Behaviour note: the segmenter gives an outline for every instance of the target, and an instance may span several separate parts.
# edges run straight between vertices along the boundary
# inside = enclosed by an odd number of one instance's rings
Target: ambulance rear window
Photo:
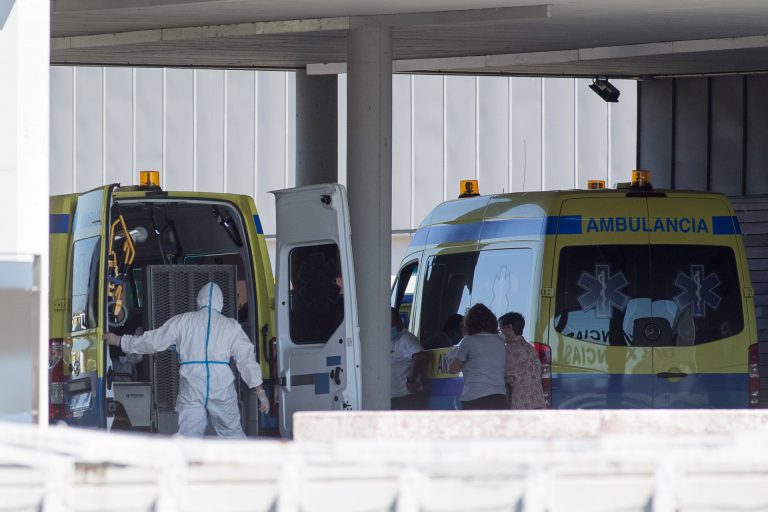
[[[661,245],[568,246],[560,252],[554,322],[557,331],[568,337],[600,344],[627,346],[686,346],[702,344],[736,335],[744,329],[739,279],[733,249],[721,246]]]

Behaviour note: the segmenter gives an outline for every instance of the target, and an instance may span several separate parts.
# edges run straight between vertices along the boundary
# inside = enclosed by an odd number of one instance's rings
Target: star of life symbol
[[[690,275],[679,271],[673,284],[683,291],[674,297],[675,302],[681,310],[690,306],[692,317],[705,317],[707,308],[708,307],[716,311],[721,301],[721,297],[713,290],[720,285],[720,281],[717,275],[713,273],[706,275],[705,270],[703,265],[691,265]]]
[[[621,291],[629,284],[622,271],[611,275],[610,265],[596,264],[594,274],[583,272],[577,283],[585,292],[577,299],[583,311],[594,309],[597,318],[612,318],[613,308],[624,311],[630,297]]]

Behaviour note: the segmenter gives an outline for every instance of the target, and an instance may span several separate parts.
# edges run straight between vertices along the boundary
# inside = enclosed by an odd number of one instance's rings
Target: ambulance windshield
[[[662,245],[566,246],[560,253],[558,273],[554,324],[557,331],[569,337],[600,344],[627,346],[685,346],[702,344],[736,335],[744,329],[744,322],[739,280],[734,253],[731,248],[718,246]]]

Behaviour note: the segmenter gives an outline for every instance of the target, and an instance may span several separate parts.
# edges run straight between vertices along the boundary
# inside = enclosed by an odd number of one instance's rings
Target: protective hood
[[[223,295],[218,285],[211,282],[205,285],[199,290],[196,301],[197,307],[199,309],[206,308],[208,305],[210,295],[211,298],[211,307],[220,313],[223,308]]]

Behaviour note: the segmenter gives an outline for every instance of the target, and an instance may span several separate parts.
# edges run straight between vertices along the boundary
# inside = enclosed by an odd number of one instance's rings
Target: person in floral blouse
[[[533,348],[522,336],[525,320],[521,314],[514,312],[509,312],[499,318],[500,331],[506,342],[505,382],[508,388],[509,409],[541,409],[547,407],[541,383],[541,366]]]

